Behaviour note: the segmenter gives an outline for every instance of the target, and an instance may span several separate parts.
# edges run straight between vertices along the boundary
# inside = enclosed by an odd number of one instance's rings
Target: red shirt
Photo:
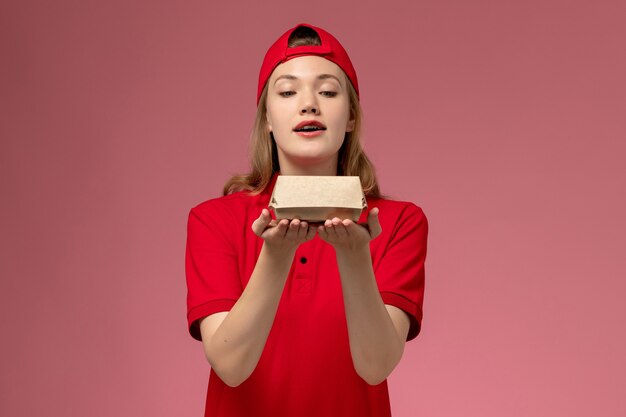
[[[258,364],[248,379],[236,387],[229,387],[211,370],[206,399],[205,417],[283,417],[358,416],[391,417],[387,380],[375,386],[367,384],[356,372],[351,358],[341,285],[334,249],[317,236],[299,246],[286,282],[273,324]],[[244,191],[202,202],[189,211],[186,254],[187,314],[189,332],[196,340],[201,340],[198,319],[216,312],[229,311],[242,293],[255,267],[263,242],[251,229],[251,224],[267,206],[277,175],[275,174],[269,186],[255,197]],[[383,303],[399,307],[407,313],[411,323],[407,341],[414,339],[420,331],[424,285],[428,223],[422,209],[412,203],[382,199],[367,198],[368,210],[378,206],[382,233],[370,243],[372,264]],[[366,221],[368,212],[364,212],[359,221]]]

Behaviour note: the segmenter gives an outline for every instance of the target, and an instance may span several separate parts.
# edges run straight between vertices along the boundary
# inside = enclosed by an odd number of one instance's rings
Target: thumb
[[[268,210],[264,208],[262,211],[260,216],[253,222],[251,227],[253,231],[259,238],[271,220],[270,214]]]
[[[370,232],[371,239],[376,238],[382,232],[382,228],[380,224],[378,215],[379,211],[379,208],[375,207],[368,213],[368,224]]]

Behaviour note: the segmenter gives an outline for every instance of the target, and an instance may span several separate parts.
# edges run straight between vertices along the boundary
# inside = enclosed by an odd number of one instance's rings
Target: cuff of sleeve
[[[187,315],[188,327],[190,335],[195,339],[199,341],[202,341],[199,324],[198,320],[217,312],[230,311],[236,302],[238,300],[224,299],[220,299],[216,300],[213,300],[190,309]]]
[[[398,294],[389,292],[380,292],[384,304],[392,305],[401,309],[408,314],[410,321],[410,326],[406,341],[409,341],[415,338],[419,333],[421,329],[422,312],[421,307],[418,306],[413,302]]]

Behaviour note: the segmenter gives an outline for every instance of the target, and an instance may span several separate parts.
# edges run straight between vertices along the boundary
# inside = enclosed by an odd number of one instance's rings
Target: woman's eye
[[[337,92],[329,91],[322,91],[321,94],[326,96],[329,97],[335,97],[337,94]]]
[[[296,93],[293,91],[286,91],[284,92],[280,92],[279,95],[283,97],[287,97],[292,95]]]

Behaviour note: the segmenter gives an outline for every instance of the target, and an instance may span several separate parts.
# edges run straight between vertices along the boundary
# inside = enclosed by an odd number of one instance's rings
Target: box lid
[[[363,193],[359,176],[309,176],[279,175],[276,180],[271,198],[269,207],[273,209],[288,208],[326,207],[360,209],[367,207],[367,203]]]

